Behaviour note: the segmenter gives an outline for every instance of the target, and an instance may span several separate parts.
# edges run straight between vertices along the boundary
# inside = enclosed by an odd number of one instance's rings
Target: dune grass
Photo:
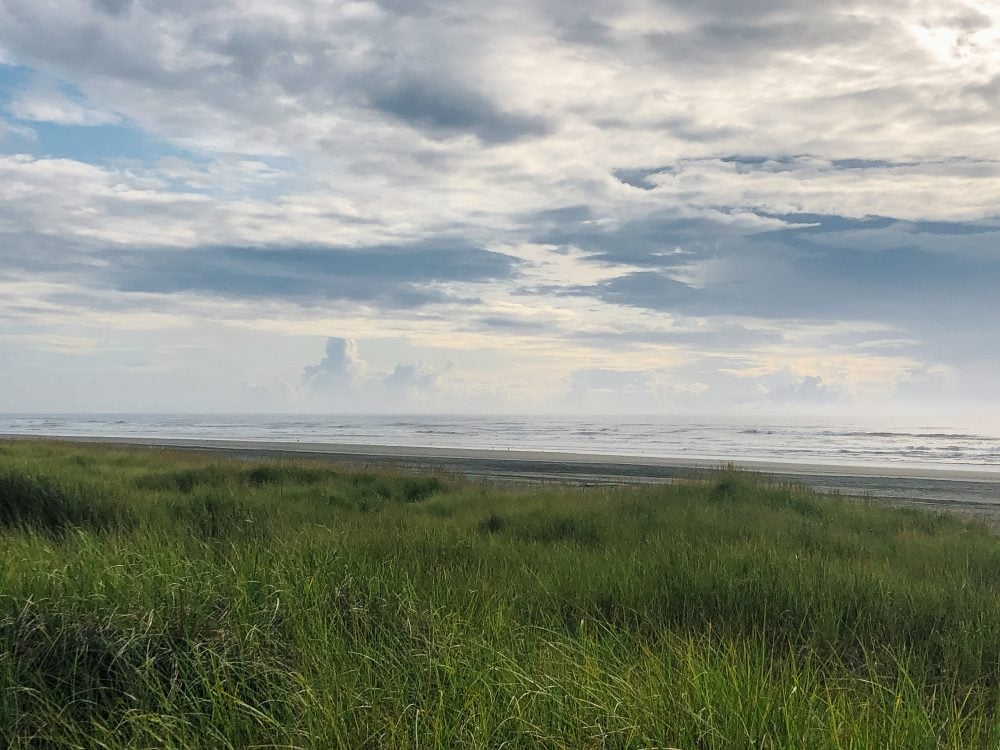
[[[503,489],[442,477],[353,469],[316,462],[243,462],[205,455],[31,442],[0,445],[0,747],[290,748],[1000,748],[1000,540],[986,527],[946,516],[832,499],[730,470],[706,482],[657,487]]]

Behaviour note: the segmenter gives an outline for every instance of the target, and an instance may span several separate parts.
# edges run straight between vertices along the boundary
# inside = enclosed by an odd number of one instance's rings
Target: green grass
[[[27,748],[535,748],[1000,748],[1000,540],[986,527],[946,516],[827,498],[730,470],[707,482],[655,487],[501,489],[444,477],[365,471],[316,462],[242,462],[204,455],[38,443],[7,443],[0,449],[0,747]]]

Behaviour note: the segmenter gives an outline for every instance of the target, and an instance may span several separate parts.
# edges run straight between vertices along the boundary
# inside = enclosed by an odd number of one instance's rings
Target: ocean
[[[1000,429],[990,430],[927,420],[873,420],[829,418],[750,418],[425,415],[298,415],[17,414],[0,416],[0,434],[71,436],[218,439],[272,442],[302,442],[542,451],[729,461],[770,461],[794,463],[995,470],[1000,464]]]

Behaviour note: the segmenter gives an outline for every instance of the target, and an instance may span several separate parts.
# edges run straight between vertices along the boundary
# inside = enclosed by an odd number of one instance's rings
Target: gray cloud
[[[509,279],[516,274],[517,260],[507,255],[449,241],[427,242],[404,246],[380,246],[357,248],[312,246],[256,248],[212,247],[183,250],[156,248],[115,253],[111,280],[121,291],[163,293],[198,292],[245,299],[267,298],[311,302],[346,300],[406,309],[455,298],[437,285],[455,282],[483,282]]]
[[[571,227],[594,218],[594,211],[588,205],[578,204],[580,205],[565,206],[537,211],[533,211],[518,217],[519,221],[527,228],[536,231],[541,227],[550,227],[557,231],[561,231],[566,225]]]
[[[687,284],[673,279],[659,272],[641,271],[620,276],[598,284],[593,287],[595,295],[607,302],[645,308],[654,310],[677,311],[690,308],[699,295],[698,291]],[[580,293],[585,293],[587,288],[578,288]]]
[[[672,268],[690,263],[693,259],[714,255],[744,246],[749,237],[764,231],[763,227],[757,229],[728,225],[701,218],[680,218],[668,215],[661,217],[656,215],[616,224],[595,221],[584,223],[568,221],[554,227],[536,226],[541,232],[533,238],[537,242],[559,246],[571,246],[585,252],[584,260],[604,264],[624,264],[657,268]]]
[[[13,273],[36,275],[61,278],[73,278],[90,273],[94,270],[93,249],[90,243],[85,240],[74,241],[30,231],[8,232],[0,232],[0,276]],[[5,211],[0,206],[0,220]]]
[[[649,181],[650,176],[669,170],[669,167],[660,168],[654,167],[653,168],[617,169],[613,172],[614,177],[626,185],[644,190],[651,190],[655,189],[656,185]]]
[[[123,293],[169,294],[189,292],[216,297],[251,300],[286,300],[305,305],[344,301],[385,308],[410,309],[437,302],[471,301],[451,290],[454,285],[505,283],[517,278],[524,264],[520,259],[451,238],[396,245],[348,246],[308,245],[169,247],[140,247],[102,244],[94,240],[67,238],[27,231],[15,233],[0,233],[0,280],[26,277],[91,290],[113,289]],[[79,293],[60,292],[49,299],[127,308],[126,298],[98,300]]]
[[[543,118],[515,114],[503,111],[482,94],[449,82],[410,75],[370,94],[372,106],[416,128],[438,136],[449,136],[458,134],[471,133],[487,144],[503,143],[527,137],[543,135],[550,130]]]
[[[987,311],[999,310],[995,290],[1000,287],[1000,262],[962,263],[935,255],[907,249],[878,253],[837,249],[823,253],[782,256],[765,247],[761,254],[748,242],[744,256],[712,259],[722,278],[699,287],[680,281],[661,271],[635,271],[593,285],[566,287],[566,293],[594,297],[615,304],[690,315],[741,315],[775,319],[850,320],[880,320],[906,325],[948,321],[948,325],[960,324]]]
[[[599,47],[611,47],[614,42],[614,31],[612,27],[593,18],[584,17],[568,23],[563,27],[560,33],[560,38],[567,42],[576,44],[591,45]]]
[[[534,332],[542,332],[546,331],[548,327],[545,322],[538,320],[530,320],[499,315],[494,315],[481,318],[477,321],[480,327],[487,329],[497,329],[509,331]]]
[[[834,0],[821,5],[813,0],[656,0],[657,3],[691,18],[702,19],[735,19],[751,22],[765,20],[777,16],[786,16],[791,13],[806,13],[815,12],[821,8],[831,13],[843,13],[857,8],[860,4],[852,0]]]
[[[839,340],[818,336],[808,342],[826,352],[862,353],[866,356],[915,357],[929,362],[974,363],[996,360],[996,347],[984,343],[995,339],[978,322],[1000,316],[1000,263],[995,222],[902,222],[887,218],[860,220],[834,216],[797,214],[776,217],[793,224],[774,231],[745,232],[733,227],[693,221],[643,220],[608,229],[593,225],[566,232],[556,239],[592,253],[582,256],[583,262],[635,267],[590,285],[551,286],[540,290],[543,294],[590,298],[621,307],[702,319],[716,316],[747,317],[781,326],[781,321],[838,324],[847,321],[884,326],[885,332],[867,336],[854,331]],[[703,334],[631,330],[615,334],[595,332],[579,334],[597,345],[622,347],[655,343],[731,353],[782,342],[759,330],[726,332],[728,324],[714,323]],[[685,252],[678,254],[665,249],[674,244]],[[791,397],[790,385],[778,391]]]
[[[904,222],[885,217],[859,219],[813,214],[763,215],[784,222],[778,229],[757,228],[698,219],[643,219],[609,227],[598,222],[568,223],[543,234],[538,241],[583,250],[582,262],[638,267],[590,286],[566,285],[565,293],[590,294],[612,303],[659,310],[754,315],[765,317],[812,317],[832,319],[882,317],[898,323],[919,314],[931,299],[939,304],[934,314],[953,319],[978,309],[995,309],[998,303],[991,289],[1000,288],[1000,261],[995,252],[1000,232],[995,222]]]
[[[647,52],[662,60],[683,68],[707,69],[771,64],[785,53],[794,52],[815,53],[825,48],[859,45],[875,40],[882,29],[876,22],[856,15],[840,14],[823,9],[821,22],[814,16],[819,9],[816,4],[809,3],[796,14],[747,14],[738,12],[733,15],[721,14],[707,18],[683,31],[658,31],[645,34],[642,40]]]
[[[383,10],[392,14],[406,16],[423,16],[430,15],[435,9],[439,9],[442,5],[432,0],[376,0],[377,5]]]
[[[133,0],[94,0],[94,6],[112,16],[116,16],[126,12],[132,7]]]

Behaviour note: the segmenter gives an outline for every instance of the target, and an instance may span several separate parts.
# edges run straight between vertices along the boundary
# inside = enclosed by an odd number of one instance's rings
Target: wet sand
[[[1,439],[54,440],[95,444],[130,445],[225,453],[245,458],[309,457],[374,467],[397,467],[408,470],[438,470],[483,480],[528,483],[619,484],[670,482],[705,478],[726,464],[760,472],[780,481],[804,485],[823,491],[883,500],[895,504],[918,505],[1000,521],[1000,471],[974,468],[918,468],[883,466],[851,466],[832,464],[807,464],[741,460],[717,460],[505,450],[236,440],[2,435]]]

